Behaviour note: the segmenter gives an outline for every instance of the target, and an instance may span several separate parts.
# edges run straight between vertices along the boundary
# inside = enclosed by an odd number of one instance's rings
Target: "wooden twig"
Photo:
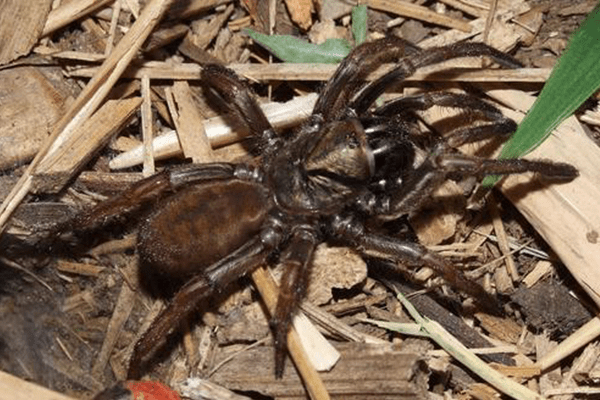
[[[460,20],[436,13],[425,7],[414,4],[407,1],[379,0],[367,0],[367,5],[372,8],[402,16],[411,18],[438,25],[460,30],[466,32],[471,32],[471,27],[466,20]]]
[[[80,0],[82,1],[62,2],[61,6],[51,11],[49,14],[41,36],[46,36],[55,31],[89,14],[106,6],[115,0]]]
[[[104,54],[108,57],[112,51],[117,30],[119,20],[119,16],[121,11],[121,0],[116,0],[114,4],[113,3],[112,15],[107,43]]]
[[[520,278],[513,258],[511,254],[511,251],[505,229],[498,210],[498,205],[492,192],[489,194],[488,201],[488,208],[492,217],[492,221],[498,242],[498,246],[505,258],[507,271],[513,283],[518,282]]]
[[[143,176],[147,177],[155,173],[154,155],[152,143],[154,138],[153,129],[153,123],[151,107],[151,98],[150,79],[146,74],[141,80],[141,90],[143,101],[141,111],[142,128],[143,148]]]
[[[178,136],[185,158],[191,158],[193,162],[210,162],[214,160],[213,151],[205,130],[203,117],[200,113],[193,99],[191,90],[189,84],[184,81],[177,81],[173,83],[172,91],[175,109],[171,113],[177,129]]]
[[[324,400],[330,398],[320,376],[309,361],[304,349],[301,344],[299,336],[294,327],[291,328],[287,338],[289,352],[305,384],[310,397],[314,400]],[[277,300],[277,287],[274,281],[270,276],[268,271],[264,267],[260,267],[252,273],[252,278],[261,295],[271,314],[274,312]]]
[[[497,69],[459,69],[461,65],[455,66],[450,72],[443,63],[432,67],[422,68],[404,81],[408,82],[431,81],[499,82],[515,82],[544,83],[549,76],[551,68],[522,68],[513,70]],[[227,66],[240,75],[256,81],[282,80],[289,81],[327,81],[335,71],[338,66],[329,64],[315,64],[277,63],[275,64],[232,64]],[[175,66],[164,62],[150,61],[144,62],[124,72],[123,78],[139,79],[144,75],[148,75],[151,79],[186,80],[200,80],[201,67],[197,64],[186,63]],[[74,77],[93,77],[96,73],[97,67],[76,69],[69,74]],[[368,76],[367,80],[374,80],[397,64],[386,64]]]
[[[270,103],[262,105],[263,110],[273,126],[278,129],[282,129],[297,125],[306,119],[311,113],[317,98],[316,93],[306,96],[297,98],[285,103]],[[233,127],[221,116],[212,118],[203,121],[204,130],[212,148],[228,145],[241,140],[245,135],[245,130],[241,127]],[[183,154],[176,131],[171,131],[155,138],[153,145],[154,158],[160,159]],[[139,165],[143,160],[143,146],[139,146],[116,157],[108,165],[113,169],[119,169]]]
[[[92,375],[101,381],[107,363],[121,332],[121,331],[131,312],[135,303],[135,293],[125,281],[122,285],[121,290],[110,321],[109,322],[106,334],[100,352],[92,369]]]
[[[484,30],[482,35],[483,37],[483,42],[485,43],[489,43],[488,39],[490,34],[491,28],[496,16],[496,12],[498,3],[498,0],[492,0],[491,3],[488,13],[486,17],[486,22]]]

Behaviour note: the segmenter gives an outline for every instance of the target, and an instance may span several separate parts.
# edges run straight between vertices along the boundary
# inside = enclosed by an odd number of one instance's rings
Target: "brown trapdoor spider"
[[[285,357],[286,337],[292,317],[306,290],[308,273],[315,248],[320,242],[333,241],[407,265],[427,265],[457,289],[480,298],[486,294],[479,285],[469,282],[443,258],[428,251],[420,244],[386,235],[378,226],[416,211],[443,181],[462,177],[535,172],[553,179],[570,180],[578,174],[574,167],[566,164],[535,160],[492,160],[463,155],[455,149],[458,145],[499,136],[507,137],[515,130],[515,123],[502,115],[496,107],[473,95],[444,92],[429,92],[396,99],[374,109],[373,102],[392,84],[403,80],[420,68],[454,58],[485,56],[505,67],[514,68],[520,65],[511,57],[481,43],[463,43],[423,50],[394,36],[360,45],[346,57],[323,89],[310,118],[292,134],[283,135],[274,130],[244,82],[227,68],[215,65],[204,65],[202,78],[208,90],[218,97],[248,125],[256,156],[251,163],[205,163],[161,172],[138,183],[126,191],[76,218],[69,227],[82,230],[161,197],[154,212],[140,224],[137,248],[141,262],[168,276],[184,277],[186,282],[137,343],[130,363],[129,378],[138,378],[151,355],[188,315],[225,287],[260,266],[271,262],[283,269],[277,306],[271,321],[274,334],[277,377],[282,375]],[[484,123],[452,130],[444,136],[423,138],[424,134],[412,117],[415,111],[427,109],[435,105],[465,109],[479,116]],[[373,82],[365,83],[365,76],[384,62],[395,62],[397,66]]]

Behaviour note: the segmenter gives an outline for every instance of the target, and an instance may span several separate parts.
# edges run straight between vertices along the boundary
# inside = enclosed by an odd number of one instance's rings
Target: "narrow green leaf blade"
[[[351,44],[347,41],[343,39],[328,39],[324,43],[317,45],[292,36],[284,35],[267,35],[247,29],[244,31],[254,40],[266,48],[283,61],[293,63],[338,63],[351,51]]]
[[[572,37],[567,48],[558,61],[538,98],[521,123],[512,138],[506,143],[501,152],[500,158],[516,158],[528,153],[541,144],[552,132],[557,126],[569,116],[588,98],[600,87],[600,3],[590,14],[581,26]],[[491,186],[497,181],[499,177],[488,177],[483,182],[484,186]]]
[[[352,8],[352,26],[351,28],[356,47],[366,40],[367,30],[367,5],[359,5]]]

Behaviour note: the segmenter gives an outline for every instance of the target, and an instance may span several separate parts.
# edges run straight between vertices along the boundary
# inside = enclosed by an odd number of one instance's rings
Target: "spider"
[[[364,253],[412,266],[429,266],[457,289],[481,298],[487,294],[478,284],[470,282],[444,259],[413,240],[403,240],[387,234],[381,225],[418,210],[435,189],[446,180],[474,176],[536,172],[548,178],[566,181],[578,176],[576,169],[567,164],[535,160],[492,160],[463,155],[454,148],[458,145],[511,134],[517,126],[494,106],[473,95],[433,92],[398,98],[376,108],[372,104],[392,84],[403,80],[420,68],[454,58],[486,56],[508,69],[519,67],[518,62],[508,55],[481,43],[461,43],[423,50],[397,37],[388,37],[357,46],[341,63],[322,91],[308,120],[292,134],[277,133],[271,126],[245,82],[224,66],[204,65],[202,79],[208,91],[216,96],[248,126],[256,157],[246,163],[217,162],[191,165],[161,172],[139,182],[121,194],[76,217],[71,229],[86,228],[149,202],[159,204],[139,227],[137,247],[141,263],[166,276],[181,278],[185,283],[136,344],[130,363],[129,379],[139,378],[151,355],[188,315],[228,285],[262,265],[272,263],[283,269],[277,305],[271,320],[274,337],[276,376],[282,377],[286,352],[286,337],[293,316],[306,291],[313,252],[318,244],[328,241],[353,247]],[[425,135],[412,116],[416,111],[428,109],[434,105],[458,108],[480,116],[484,123],[469,127],[455,129],[443,136]],[[366,82],[365,76],[384,62],[396,62],[395,67],[374,81]]]

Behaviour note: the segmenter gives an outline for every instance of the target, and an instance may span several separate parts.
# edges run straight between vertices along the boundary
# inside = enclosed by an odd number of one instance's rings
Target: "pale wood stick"
[[[439,0],[440,2],[451,6],[452,7],[464,12],[470,15],[480,18],[484,17],[488,14],[486,10],[490,7],[484,8],[486,7],[480,7],[465,3],[464,1],[456,0]]]
[[[197,105],[194,100],[189,84],[185,81],[174,81],[172,89],[172,93],[177,115],[173,117],[177,131],[178,137],[185,157],[190,158],[196,163],[214,161],[214,154],[204,126],[204,118],[200,113]]]
[[[119,16],[121,11],[121,0],[116,0],[113,6],[113,11],[110,26],[109,32],[109,36],[107,40],[107,44],[104,52],[107,57],[112,51],[116,34],[118,23]]]
[[[317,98],[317,94],[311,94],[307,96],[298,97],[286,103],[268,103],[261,106],[271,124],[278,129],[286,128],[297,125],[306,119],[311,113]],[[224,146],[241,140],[246,135],[240,128],[232,127],[220,116],[204,120],[203,124],[206,136],[213,148]],[[176,131],[171,131],[155,138],[153,143],[154,155],[157,160],[183,154]],[[113,169],[119,169],[139,165],[143,159],[142,146],[137,147],[114,158],[108,165]]]
[[[492,221],[495,233],[498,240],[498,246],[505,258],[506,266],[507,271],[513,283],[518,282],[520,278],[509,246],[506,232],[498,210],[498,205],[492,192],[488,199],[488,206],[492,217]]]
[[[131,289],[127,282],[123,282],[119,296],[108,325],[107,331],[100,351],[92,368],[91,374],[101,381],[104,374],[104,370],[125,323],[129,317],[135,303],[135,299],[136,295],[135,291]]]
[[[29,400],[33,399],[40,400],[76,400],[73,398],[62,394],[16,377],[0,370],[0,400]]]
[[[552,68],[524,68],[511,70],[470,68],[462,70],[456,69],[449,71],[443,63],[435,66],[424,68],[404,80],[408,82],[423,81],[457,81],[480,82],[531,82],[544,83],[549,76]],[[276,64],[232,64],[227,66],[238,74],[256,81],[280,80],[303,81],[327,81],[337,69],[337,65],[327,64],[316,64],[278,63]],[[124,73],[123,77],[128,78],[139,79],[146,73],[151,79],[200,80],[201,67],[197,64],[187,63],[174,66],[164,62],[151,61],[142,63]],[[74,77],[93,77],[96,73],[98,67],[82,68],[69,73]],[[397,65],[395,64],[385,64],[366,78],[372,80],[377,78]]]
[[[80,1],[74,1],[64,2],[57,8],[50,12],[43,30],[41,36],[45,36],[67,25],[72,22],[77,20],[113,2],[115,0],[82,0]]]
[[[115,133],[121,130],[124,125],[129,121],[139,107],[142,101],[138,96],[121,100],[109,100],[95,113],[88,119],[53,153],[44,158],[39,164],[36,173],[46,174],[59,173],[64,173],[68,176],[74,171],[78,170],[86,163],[96,150],[106,144]]]
[[[440,14],[434,12],[425,7],[414,4],[407,1],[381,0],[368,0],[367,5],[372,8],[390,13],[423,21],[438,25],[460,30],[466,32],[471,32],[471,27],[467,21],[453,18]]]
[[[133,24],[128,32],[115,47],[111,55],[102,65],[97,74],[88,84],[58,123],[32,162],[4,201],[0,207],[0,235],[4,230],[10,217],[32,187],[32,177],[42,160],[56,152],[63,144],[93,113],[97,109],[133,58],[159,21],[172,0],[153,0],[148,3],[139,19]]]
[[[288,345],[288,350],[305,384],[310,396],[313,400],[324,400],[330,398],[321,378],[317,372],[309,361],[304,349],[301,344],[299,336],[294,327],[289,331],[287,339]],[[253,281],[260,293],[263,300],[272,314],[276,306],[278,291],[277,286],[267,270],[263,266],[252,272],[252,277]]]
[[[143,100],[141,110],[142,129],[143,147],[143,176],[147,177],[155,173],[155,169],[154,156],[152,142],[154,138],[153,129],[153,125],[151,105],[151,97],[150,80],[148,76],[144,75],[141,80],[141,92]]]

